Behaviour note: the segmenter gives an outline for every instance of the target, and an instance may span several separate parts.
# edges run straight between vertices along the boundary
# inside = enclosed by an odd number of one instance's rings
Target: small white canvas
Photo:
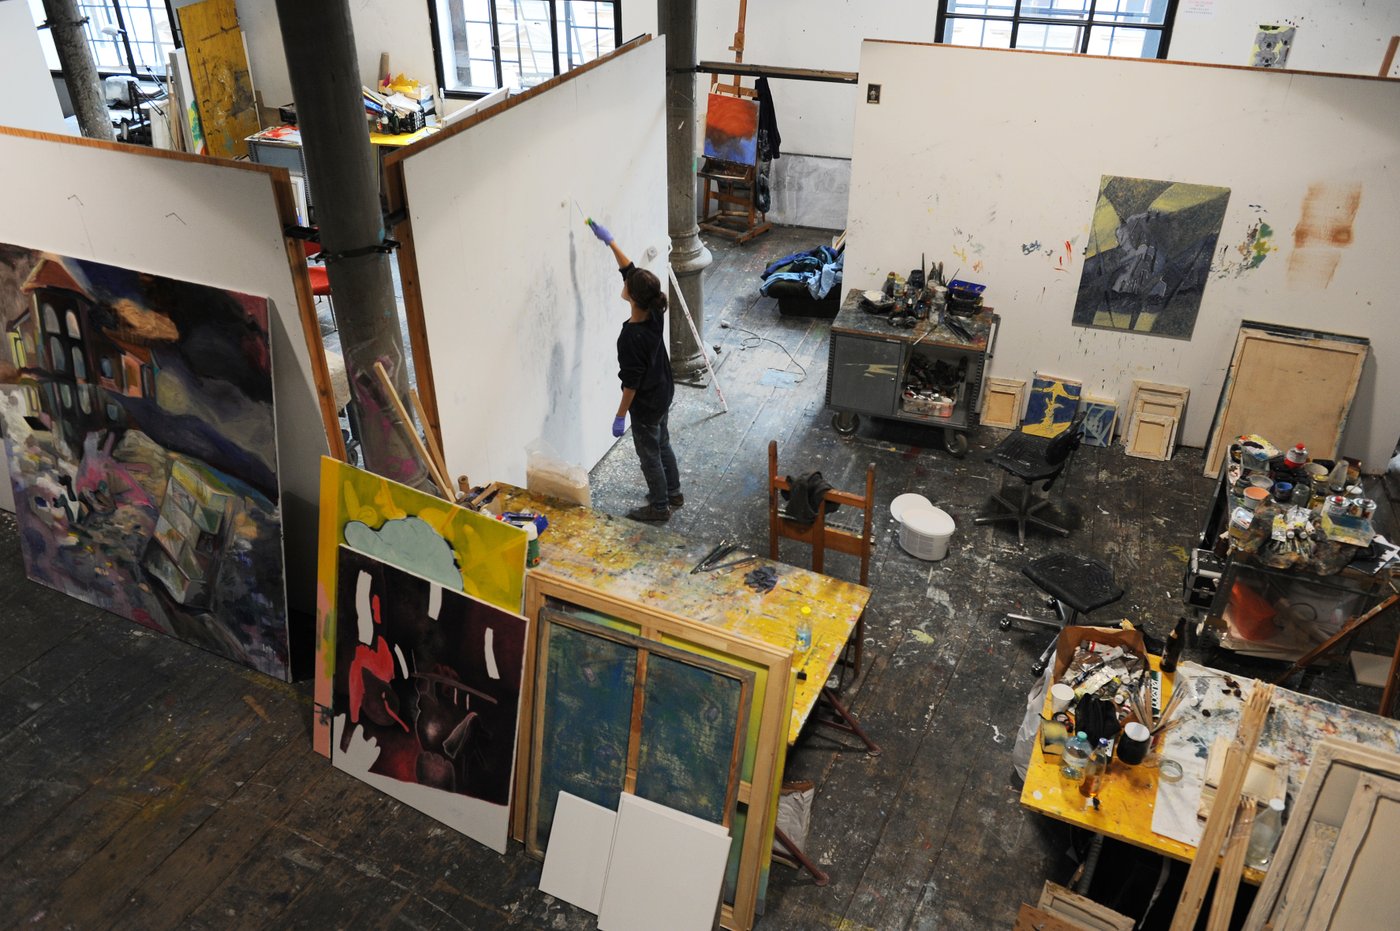
[[[731,840],[723,827],[624,793],[621,797],[608,870],[598,917],[599,931],[653,931],[659,927],[674,931],[708,931],[714,924]]]
[[[565,792],[559,792],[539,886],[541,891],[597,915],[600,907],[617,817],[615,812]]]

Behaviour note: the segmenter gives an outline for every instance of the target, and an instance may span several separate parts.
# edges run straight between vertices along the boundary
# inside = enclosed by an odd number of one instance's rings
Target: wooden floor
[[[687,500],[670,526],[704,541],[736,534],[754,547],[766,545],[765,444],[777,438],[784,472],[820,468],[836,486],[856,488],[867,462],[875,462],[880,511],[864,675],[851,694],[855,712],[885,749],[876,759],[818,733],[805,738],[789,758],[789,774],[818,782],[809,850],[833,877],[823,889],[803,874],[775,866],[761,929],[1008,929],[1020,901],[1035,901],[1043,880],[1068,878],[1070,833],[1020,809],[1009,757],[1043,636],[998,629],[1000,613],[1038,601],[1038,592],[1018,571],[1028,556],[1063,546],[1110,563],[1128,594],[1106,617],[1129,616],[1160,637],[1179,615],[1183,566],[1210,491],[1198,450],[1181,450],[1169,464],[1128,459],[1117,449],[1082,449],[1063,490],[1074,531],[1066,541],[1035,535],[1022,551],[1012,530],[972,525],[998,478],[982,457],[1003,431],[979,429],[964,461],[942,452],[939,435],[897,425],[865,424],[849,439],[834,434],[824,407],[827,323],[779,317],[773,301],[757,298],[758,270],[779,256],[826,241],[818,231],[779,229],[741,248],[713,242],[717,262],[706,275],[706,338],[720,345],[719,372],[731,412],[722,414],[714,391],[680,388],[671,423]],[[518,850],[500,857],[335,770],[310,749],[309,684],[283,686],[25,580],[13,516],[0,518],[0,928],[594,928],[592,917],[538,893],[539,865]],[[921,563],[898,549],[885,506],[905,490],[923,493],[954,516],[958,528],[946,561]],[[595,506],[617,512],[640,503],[642,483],[630,442],[623,439],[595,471]],[[1338,669],[1311,677],[1309,691],[1371,709],[1379,697]],[[1271,671],[1207,650],[1201,658],[1233,669]],[[854,579],[855,565],[835,556],[827,571]],[[597,429],[607,430],[613,410],[596,411]],[[1006,328],[1026,325],[1004,311]]]

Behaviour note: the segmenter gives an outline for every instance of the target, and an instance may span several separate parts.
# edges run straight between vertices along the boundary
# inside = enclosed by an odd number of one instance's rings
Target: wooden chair
[[[875,468],[873,462],[867,466],[864,495],[832,489],[826,492],[811,525],[802,526],[788,518],[780,504],[780,491],[792,489],[787,478],[779,475],[777,461],[777,442],[770,441],[768,452],[768,476],[770,559],[779,560],[779,540],[784,538],[801,541],[812,547],[812,570],[819,573],[824,572],[824,556],[827,549],[860,557],[860,585],[868,585],[870,556],[874,545],[872,527],[873,519]],[[826,515],[829,504],[838,504],[860,509],[863,517],[860,533],[827,524]],[[862,661],[864,620],[862,615],[853,634],[854,644],[848,643],[840,664],[851,667],[855,676],[859,676]]]

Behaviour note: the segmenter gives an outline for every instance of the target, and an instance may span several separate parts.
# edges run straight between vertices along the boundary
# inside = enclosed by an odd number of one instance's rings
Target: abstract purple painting
[[[0,245],[0,322],[5,340],[0,356],[0,405],[26,571],[31,579],[279,678],[288,679],[287,624],[267,299],[16,246]]]

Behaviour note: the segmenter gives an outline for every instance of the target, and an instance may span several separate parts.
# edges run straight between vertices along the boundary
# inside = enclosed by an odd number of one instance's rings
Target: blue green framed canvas
[[[1224,187],[1103,175],[1101,179],[1072,319],[1075,325],[1128,331],[1184,339],[1191,337],[1231,192]]]
[[[1116,423],[1117,408],[1115,400],[1087,396],[1081,400],[1081,408],[1085,414],[1083,425],[1083,443],[1088,446],[1105,447],[1111,445]]]
[[[1080,382],[1036,372],[1030,390],[1026,412],[1022,422],[1022,431],[1037,436],[1052,437],[1063,431],[1071,422],[1078,408],[1081,391]]]

